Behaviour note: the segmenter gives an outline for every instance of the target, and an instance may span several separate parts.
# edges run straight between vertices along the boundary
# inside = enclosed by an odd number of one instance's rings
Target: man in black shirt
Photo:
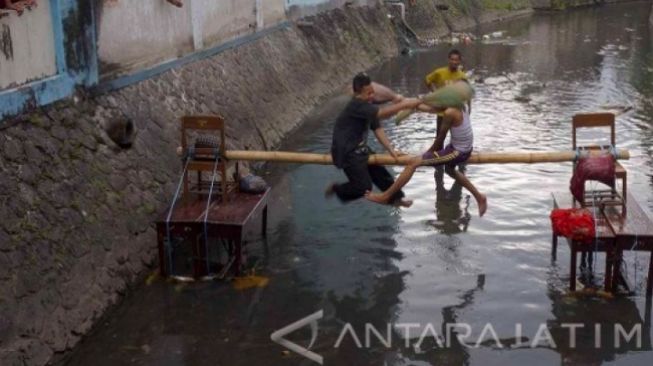
[[[399,153],[392,148],[380,123],[381,119],[389,118],[404,109],[416,108],[422,102],[418,99],[407,98],[385,107],[380,108],[372,103],[374,99],[374,89],[370,77],[365,74],[357,74],[353,80],[353,86],[354,96],[336,120],[331,151],[335,166],[343,170],[349,179],[347,183],[331,184],[327,190],[327,196],[335,193],[341,201],[346,202],[363,197],[366,192],[372,190],[372,183],[384,191],[392,185],[395,180],[385,167],[368,165],[368,158],[372,151],[367,145],[367,137],[369,130],[373,131],[377,139],[392,156],[397,158]],[[391,203],[407,207],[413,202],[403,200],[404,194],[400,190],[391,198]]]

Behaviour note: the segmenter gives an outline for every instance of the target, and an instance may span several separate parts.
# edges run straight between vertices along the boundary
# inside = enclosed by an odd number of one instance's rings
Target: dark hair
[[[448,54],[448,58],[449,58],[454,55],[456,55],[460,58],[462,58],[462,55],[460,51],[456,49],[451,49]]]
[[[355,94],[359,94],[365,86],[367,86],[371,84],[371,79],[367,74],[363,73],[358,73],[353,79],[353,91]]]

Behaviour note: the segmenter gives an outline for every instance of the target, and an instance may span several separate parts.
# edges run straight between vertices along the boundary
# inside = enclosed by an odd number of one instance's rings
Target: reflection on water
[[[567,189],[571,166],[567,164],[467,166],[467,175],[489,198],[489,211],[479,219],[474,200],[441,171],[421,167],[404,191],[416,201],[412,209],[402,210],[359,202],[343,205],[323,198],[323,190],[329,181],[342,179],[342,173],[329,166],[275,166],[268,177],[275,185],[267,252],[259,242],[249,247],[251,257],[271,280],[268,287],[236,293],[228,284],[207,284],[178,287],[162,282],[136,291],[65,363],[72,365],[110,365],[121,364],[156,365],[308,365],[312,363],[269,341],[269,333],[322,308],[325,312],[313,350],[324,356],[326,365],[504,365],[649,364],[652,355],[650,322],[642,295],[612,300],[571,297],[565,294],[568,272],[568,251],[563,247],[556,264],[550,260],[549,192]],[[617,119],[618,146],[632,150],[633,159],[624,163],[629,172],[630,190],[649,211],[653,208],[653,43],[646,21],[648,3],[634,3],[535,16],[502,26],[507,38],[462,48],[467,69],[473,70],[477,94],[472,115],[477,151],[569,149],[571,145],[570,117],[577,112],[600,110],[603,106],[626,105],[634,108]],[[444,63],[448,48],[424,49],[388,62],[372,72],[376,79],[408,95],[423,92],[423,76],[435,66]],[[283,149],[328,152],[334,117],[347,100],[342,95],[325,102]],[[400,127],[388,126],[388,134],[401,150],[418,153],[431,145],[436,124],[429,116],[418,114]],[[369,347],[360,347],[348,335],[334,348],[344,326],[349,323],[362,338],[369,323],[385,337],[387,324],[422,324],[410,335],[391,327],[392,344],[388,347],[374,337]],[[648,256],[626,254],[630,276],[642,290]],[[614,325],[620,325],[628,331],[641,324],[642,347],[628,341],[615,348]],[[305,328],[288,337],[303,346],[311,342],[311,333]],[[427,332],[420,347],[413,347],[427,324],[448,342],[441,346],[436,335]],[[571,347],[568,323],[585,325],[577,333],[577,347]],[[557,347],[545,342],[534,342],[543,324]],[[490,324],[504,347],[499,349],[491,334],[483,331]],[[601,133],[580,136],[588,142],[608,138]],[[468,338],[464,328],[446,329],[461,322],[470,327]],[[597,332],[602,342],[599,349],[593,348]],[[482,334],[478,347],[466,347],[464,341],[475,344]],[[478,29],[480,34],[497,29]],[[596,323],[603,327],[594,333]]]

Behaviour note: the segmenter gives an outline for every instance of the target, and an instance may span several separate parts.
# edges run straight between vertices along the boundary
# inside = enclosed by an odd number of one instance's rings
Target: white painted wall
[[[54,75],[56,71],[56,65],[54,40],[49,1],[40,1],[38,7],[30,11],[27,11],[20,17],[13,13],[0,19],[0,90],[20,85],[26,82],[35,80]]]
[[[244,35],[256,32],[256,0],[193,0],[202,11],[202,15],[199,20],[202,25],[201,28],[205,46],[220,44]]]
[[[367,6],[379,4],[383,0],[285,0],[285,4],[287,11],[288,18],[296,20],[296,19],[317,14],[319,13],[337,8],[341,8],[348,4],[355,6]]]
[[[168,3],[164,0],[105,0],[98,4],[102,6],[98,22],[99,26],[98,35],[98,50],[101,72],[105,75],[108,68],[117,68],[122,71],[143,68],[191,52],[193,48],[193,34],[190,14],[191,8],[188,0],[183,8],[178,8]]]
[[[262,9],[264,27],[268,27],[277,24],[286,20],[285,2],[288,0],[260,0],[262,3]]]
[[[180,9],[169,4],[164,0],[102,0],[99,20],[98,45],[101,71],[105,79],[113,74],[133,71],[184,55],[196,50],[215,46],[277,24],[285,20],[285,12],[286,0],[184,0],[184,7]]]

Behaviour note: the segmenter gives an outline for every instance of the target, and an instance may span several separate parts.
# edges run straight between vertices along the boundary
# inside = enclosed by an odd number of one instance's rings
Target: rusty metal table
[[[166,260],[170,254],[166,249],[166,241],[168,235],[184,238],[188,245],[192,245],[193,259],[193,276],[197,278],[208,274],[207,261],[209,247],[207,238],[223,239],[228,242],[233,274],[239,275],[242,264],[242,251],[243,235],[253,223],[255,217],[261,217],[262,221],[261,233],[265,236],[267,228],[267,207],[270,188],[261,194],[250,194],[238,192],[232,193],[227,201],[223,202],[216,197],[213,198],[207,210],[207,195],[189,194],[179,199],[174,205],[173,211],[168,219],[169,208],[156,220],[160,268],[162,277],[171,274],[171,261]]]

